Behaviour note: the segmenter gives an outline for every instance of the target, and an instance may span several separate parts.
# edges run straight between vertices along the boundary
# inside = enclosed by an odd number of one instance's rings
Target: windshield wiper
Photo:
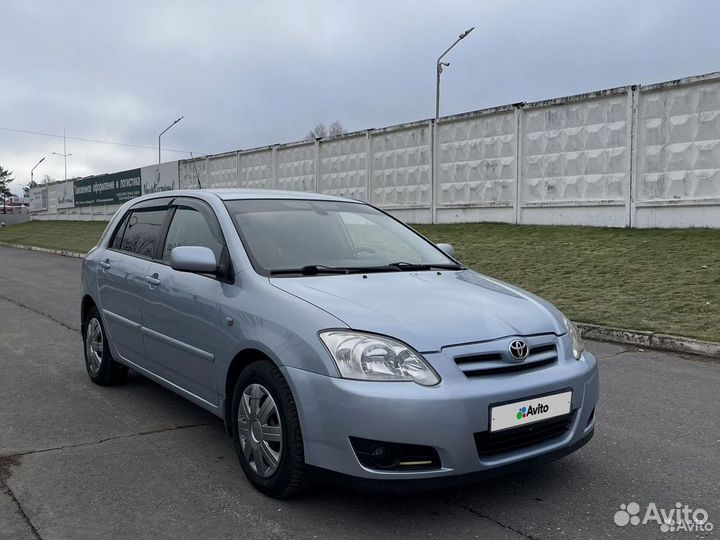
[[[306,265],[299,268],[277,269],[270,270],[270,275],[293,274],[311,275],[326,274],[347,274],[351,272],[348,268],[324,266],[325,265]]]
[[[298,268],[276,269],[270,270],[270,275],[279,275],[298,274],[307,276],[311,276],[323,274],[340,274],[363,273],[395,272],[400,271],[420,271],[436,269],[458,270],[464,267],[454,264],[417,264],[401,261],[385,265],[371,266],[358,266],[338,267],[322,265],[306,265]]]
[[[402,271],[420,271],[436,269],[459,270],[464,268],[458,264],[448,263],[437,264],[415,263],[411,263],[403,261],[391,263],[388,266],[397,268]]]

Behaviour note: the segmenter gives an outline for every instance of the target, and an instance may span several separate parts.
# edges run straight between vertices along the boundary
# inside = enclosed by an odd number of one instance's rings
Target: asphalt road
[[[612,519],[622,503],[639,502],[644,515],[646,505],[654,501],[658,508],[670,509],[678,502],[705,509],[716,526],[720,524],[720,361],[648,351],[595,342],[587,344],[600,358],[602,392],[595,438],[584,448],[558,462],[460,489],[407,496],[371,496],[331,487],[319,487],[299,499],[274,501],[253,490],[245,480],[220,420],[161,387],[136,375],[124,387],[102,388],[91,384],[85,372],[78,326],[80,260],[0,247],[0,539],[128,538],[351,538],[355,539],[464,538],[656,538],[662,534],[657,524],[617,526]],[[672,537],[718,536],[714,533],[668,533]]]

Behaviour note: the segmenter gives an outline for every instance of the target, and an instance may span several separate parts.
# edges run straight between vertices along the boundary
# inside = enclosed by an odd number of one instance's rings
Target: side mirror
[[[209,273],[216,274],[218,267],[215,256],[212,250],[206,247],[196,246],[181,246],[175,248],[171,251],[170,264],[171,268],[178,271],[201,273]]]
[[[447,243],[440,243],[435,245],[444,253],[450,257],[454,258],[455,256],[455,250],[453,246],[451,244]]]

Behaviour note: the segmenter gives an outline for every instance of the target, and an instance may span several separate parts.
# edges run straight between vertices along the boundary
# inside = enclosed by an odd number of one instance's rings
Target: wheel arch
[[[229,365],[225,376],[223,410],[223,415],[225,427],[228,434],[232,434],[232,428],[231,424],[232,418],[232,400],[235,385],[240,375],[245,368],[252,363],[259,360],[268,360],[280,368],[280,363],[272,355],[258,348],[250,346],[236,353]]]
[[[84,338],[85,328],[85,324],[87,315],[92,308],[98,309],[97,305],[91,295],[87,294],[83,296],[81,303],[81,332]]]

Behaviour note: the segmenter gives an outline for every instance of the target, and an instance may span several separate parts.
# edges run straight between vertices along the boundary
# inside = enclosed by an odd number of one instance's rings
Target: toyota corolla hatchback
[[[403,490],[462,482],[556,459],[584,445],[593,436],[598,390],[596,358],[586,350],[574,325],[550,304],[529,293],[469,269],[456,259],[451,245],[436,245],[383,211],[362,202],[308,193],[237,190],[168,191],[128,201],[113,218],[97,246],[87,255],[82,268],[82,331],[87,371],[93,381],[104,386],[124,381],[129,367],[222,418],[234,442],[239,461],[251,484],[270,496],[283,497],[299,492],[316,475],[350,480],[357,485]]]

